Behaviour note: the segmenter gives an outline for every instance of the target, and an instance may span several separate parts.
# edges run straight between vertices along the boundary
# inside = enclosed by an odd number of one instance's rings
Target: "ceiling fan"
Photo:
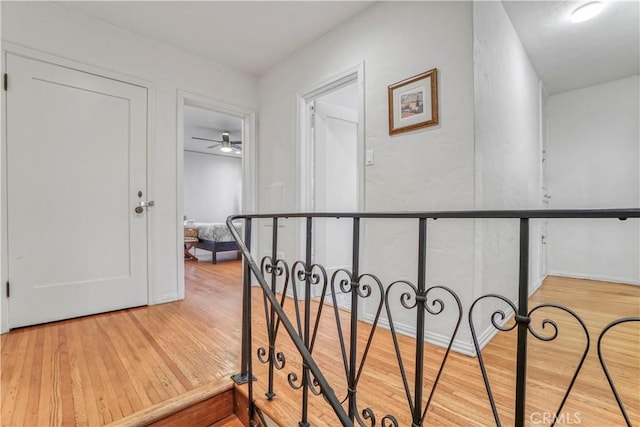
[[[222,131],[222,140],[218,140],[200,137],[192,136],[192,139],[199,140],[215,142],[217,143],[206,148],[214,148],[220,146],[220,150],[223,152],[230,152],[234,150],[240,154],[242,141],[230,141],[230,133],[227,131]]]

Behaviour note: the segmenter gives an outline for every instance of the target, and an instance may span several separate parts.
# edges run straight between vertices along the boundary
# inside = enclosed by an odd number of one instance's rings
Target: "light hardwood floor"
[[[1,426],[96,426],[103,425],[209,383],[214,383],[235,373],[239,368],[241,295],[240,261],[233,261],[216,264],[187,262],[185,266],[187,281],[186,299],[179,302],[137,308],[14,330],[2,336],[2,364],[1,387],[2,401]]]
[[[233,261],[216,264],[186,262],[187,297],[184,301],[121,311],[16,330],[2,336],[1,421],[2,426],[96,426],[105,424],[209,383],[217,383],[238,370],[240,349],[240,262]],[[623,421],[597,361],[595,342],[602,327],[614,318],[639,315],[640,288],[631,286],[550,277],[532,299],[531,305],[544,301],[564,303],[582,315],[593,336],[589,356],[563,411],[576,424],[576,414],[584,426],[623,426]],[[476,359],[454,354],[449,361],[434,397],[426,425],[492,425],[493,421]],[[557,315],[562,336],[554,343],[530,342],[528,414],[554,411],[570,376],[569,369],[577,360],[577,351],[582,345],[575,326]],[[359,388],[360,407],[372,406],[380,420],[386,412],[398,416],[401,425],[410,425],[405,416],[407,407],[390,338],[387,331],[379,329],[374,338],[375,351],[370,355]],[[635,426],[639,423],[640,339],[637,329],[624,327],[609,336],[605,346],[610,365]],[[512,424],[514,333],[501,333],[485,348],[485,357],[504,426]],[[289,357],[285,369],[277,373],[277,397],[272,403],[264,400],[265,367],[254,360],[258,380],[255,384],[257,402],[285,427],[297,425],[299,393],[289,388],[285,377],[290,371],[299,372],[300,365],[282,331],[278,343]],[[335,351],[335,329],[324,325],[318,343],[318,360],[338,394],[342,395],[341,364]],[[312,396],[310,421],[317,426],[339,425],[322,398]],[[254,349],[266,343],[261,293],[256,289],[253,294],[254,320]],[[429,346],[426,373],[431,378],[433,362],[443,354],[441,349]],[[411,341],[404,336],[400,340],[402,348],[410,348]],[[546,425],[535,417],[530,425]]]
[[[530,307],[549,302],[567,305],[579,314],[588,327],[591,339],[588,356],[556,425],[621,426],[625,424],[598,361],[596,346],[599,333],[613,319],[640,315],[640,288],[635,286],[553,277],[548,277],[542,287],[530,299]],[[578,323],[556,310],[543,309],[533,316],[532,325],[540,335],[549,336],[551,328],[541,329],[541,322],[546,316],[557,321],[559,332],[557,340],[546,343],[529,338],[529,350],[527,400],[528,425],[539,426],[550,425],[550,419],[560,404],[586,343]],[[495,425],[477,360],[460,354],[451,354],[434,395],[425,423],[430,426],[488,426]],[[393,414],[402,426],[411,426],[410,414],[389,332],[378,328],[372,345],[376,350],[369,355],[358,389],[359,410],[370,407],[375,411],[378,425],[385,414]],[[622,327],[605,338],[603,350],[633,425],[638,426],[640,422],[640,337],[639,323]],[[515,331],[498,334],[484,350],[483,355],[503,426],[513,425],[516,337]],[[283,332],[278,339],[278,351],[284,351],[289,359],[284,369],[276,372],[276,400],[269,402],[265,397],[266,365],[254,362],[257,378],[255,395],[259,406],[274,419],[282,420],[282,426],[295,426],[300,417],[300,392],[289,388],[286,376],[291,372],[300,373],[301,360],[291,349],[293,345]],[[324,325],[323,320],[314,356],[339,398],[345,397],[345,383],[335,329]],[[340,425],[322,398],[312,396],[309,419],[312,425]],[[443,349],[428,344],[425,359],[425,403],[437,366],[444,353]],[[411,385],[414,371],[411,365],[414,355],[413,340],[400,336],[399,343]],[[266,343],[266,337],[257,327],[256,341]],[[363,329],[358,345],[361,350],[365,345]],[[461,327],[467,327],[466,316]]]

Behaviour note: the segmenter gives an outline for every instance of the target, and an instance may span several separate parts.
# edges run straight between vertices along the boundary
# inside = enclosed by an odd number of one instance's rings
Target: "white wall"
[[[366,149],[375,150],[375,165],[366,168],[365,189],[365,206],[368,211],[457,209],[472,209],[474,201],[472,5],[465,2],[379,2],[353,19],[312,43],[259,78],[261,118],[259,132],[261,144],[260,189],[282,182],[284,210],[296,210],[296,130],[297,96],[342,72],[364,62]],[[416,282],[417,277],[417,221],[410,224],[399,220],[392,225],[378,221],[365,221],[362,271],[379,274],[384,283],[403,278]],[[428,283],[450,286],[466,299],[473,284],[473,223],[438,220],[430,224]],[[387,86],[435,67],[439,69],[439,91],[440,125],[391,137],[388,131]],[[284,247],[295,245],[294,226],[288,226],[289,238],[279,240]],[[261,195],[260,205],[263,209],[274,204]],[[408,329],[412,328],[409,319],[402,319]],[[366,315],[372,316],[371,307],[366,307]],[[448,334],[445,330],[433,331],[437,333]]]
[[[184,215],[196,222],[207,222],[220,223],[225,222],[229,215],[241,213],[242,177],[241,159],[231,157],[192,152],[184,152]]]
[[[149,177],[150,196],[157,204],[151,211],[153,228],[149,231],[153,245],[150,249],[150,268],[151,304],[178,299],[178,252],[183,250],[176,245],[178,227],[183,222],[176,214],[177,185],[176,168],[177,145],[176,110],[178,89],[255,110],[256,104],[256,82],[253,76],[100,22],[80,15],[49,2],[2,2],[2,40],[111,71],[151,82],[153,86],[154,103],[148,107],[152,109],[153,133],[150,140]]]
[[[632,77],[549,97],[549,184],[551,191],[551,207],[556,208],[640,208],[640,118],[639,101],[640,97],[639,76]],[[640,284],[640,220],[631,219],[624,222],[613,220],[592,220],[551,222],[549,233],[549,274]]]
[[[541,207],[540,146],[541,113],[540,108],[540,81],[501,2],[474,2],[475,151],[476,155],[475,193],[476,209],[532,209]],[[517,302],[519,256],[519,220],[479,220],[476,224],[476,297],[490,293],[497,293]],[[540,282],[537,257],[540,249],[538,224],[532,223],[531,239],[530,288],[536,287]],[[487,326],[493,305],[489,303],[481,316],[483,324]]]

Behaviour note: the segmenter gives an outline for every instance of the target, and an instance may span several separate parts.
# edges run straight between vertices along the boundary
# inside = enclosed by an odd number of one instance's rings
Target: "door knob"
[[[155,202],[151,200],[142,200],[143,194],[143,193],[140,189],[137,194],[138,198],[140,199],[138,203],[138,205],[134,210],[137,214],[141,214],[144,212],[144,208],[154,207],[155,203]]]

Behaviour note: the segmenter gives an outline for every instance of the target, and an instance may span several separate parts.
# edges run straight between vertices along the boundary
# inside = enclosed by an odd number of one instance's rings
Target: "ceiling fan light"
[[[219,149],[223,152],[229,152],[233,151],[231,147],[227,146],[223,146]]]
[[[595,1],[583,5],[574,10],[571,15],[571,22],[578,23],[586,21],[596,16],[601,12],[603,8],[603,4],[597,1]]]

